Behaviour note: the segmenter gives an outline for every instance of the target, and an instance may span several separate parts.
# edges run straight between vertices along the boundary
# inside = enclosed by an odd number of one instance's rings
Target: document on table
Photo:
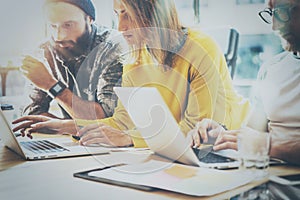
[[[209,196],[233,189],[253,181],[253,176],[241,172],[237,170],[227,171],[196,167],[173,163],[151,160],[144,163],[124,165],[119,165],[102,168],[74,174],[74,176],[91,180],[113,184],[147,190],[156,189],[160,189],[196,196]]]

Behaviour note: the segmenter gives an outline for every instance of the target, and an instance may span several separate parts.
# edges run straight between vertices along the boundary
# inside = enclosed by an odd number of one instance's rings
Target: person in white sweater
[[[214,146],[214,150],[229,149],[237,149],[237,135],[244,131],[263,132],[269,132],[271,135],[271,143],[270,156],[281,159],[292,164],[300,165],[299,150],[300,152],[300,57],[300,0],[269,0],[268,5],[270,7],[260,12],[259,15],[265,22],[272,25],[273,30],[279,34],[285,44],[286,51],[276,56],[271,60],[267,62],[262,66],[258,75],[257,86],[257,95],[254,103],[253,108],[247,123],[247,127],[236,130],[225,130],[222,126],[210,119],[204,119],[197,124],[196,128],[189,133],[191,140],[192,146],[201,146],[200,141],[206,142],[209,136],[217,138]],[[207,129],[212,129],[209,133]]]

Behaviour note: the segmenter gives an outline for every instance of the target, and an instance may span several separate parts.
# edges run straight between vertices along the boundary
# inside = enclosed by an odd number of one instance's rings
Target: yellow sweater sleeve
[[[222,85],[222,77],[220,73],[220,69],[227,68],[223,54],[219,50],[214,42],[207,36],[191,32],[190,31],[190,36],[184,47],[181,51],[181,56],[185,58],[182,60],[178,59],[175,65],[184,66],[183,63],[188,63],[189,66],[184,67],[189,69],[187,78],[189,82],[189,90],[186,95],[188,95],[185,112],[179,122],[181,129],[185,134],[195,126],[198,121],[204,118],[213,118],[217,102],[217,99],[221,97],[219,92]],[[184,87],[184,85],[180,86],[177,87]]]
[[[188,102],[187,102],[183,117],[179,123],[182,131],[186,133],[193,128],[198,121],[204,118],[209,118],[226,125],[230,129],[239,128],[245,119],[249,111],[249,102],[237,94],[234,89],[233,86],[228,69],[225,58],[219,47],[217,45],[213,40],[200,32],[190,31],[189,39],[181,52],[181,56],[191,65],[188,78],[190,85],[190,91],[188,94]],[[182,65],[179,61],[178,65]]]

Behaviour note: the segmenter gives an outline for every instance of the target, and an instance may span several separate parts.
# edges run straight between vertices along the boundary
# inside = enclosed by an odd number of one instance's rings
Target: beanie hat
[[[46,0],[45,3],[45,4],[59,2],[63,2],[68,3],[74,5],[78,7],[82,10],[94,20],[95,20],[96,17],[95,8],[91,0]]]

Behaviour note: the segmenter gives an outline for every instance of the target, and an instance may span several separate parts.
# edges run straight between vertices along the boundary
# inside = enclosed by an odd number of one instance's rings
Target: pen
[[[82,138],[80,136],[72,135],[72,140],[73,138],[75,142],[76,140],[76,142],[80,140]],[[84,127],[82,126],[78,126],[80,129]]]
[[[81,138],[79,136],[73,135],[72,134],[72,139],[76,140],[74,141],[79,141]]]

